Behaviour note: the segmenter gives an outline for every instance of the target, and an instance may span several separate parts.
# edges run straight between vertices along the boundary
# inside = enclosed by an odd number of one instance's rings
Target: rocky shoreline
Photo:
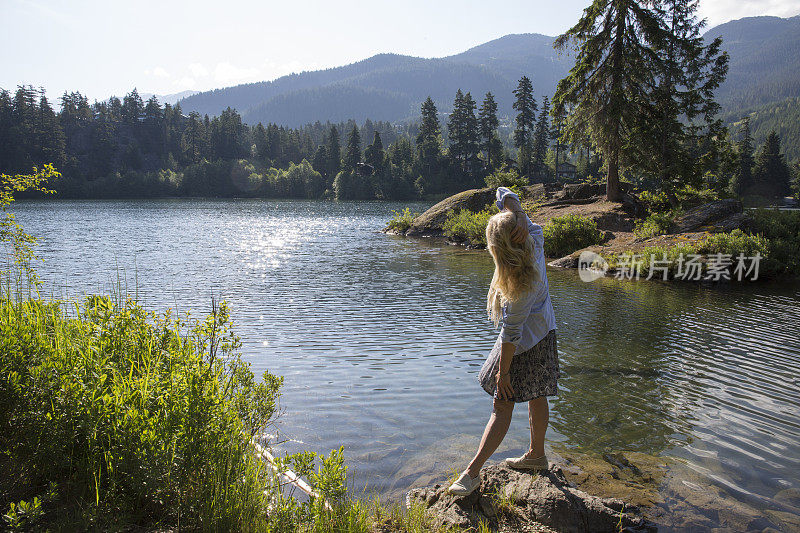
[[[516,471],[498,463],[485,467],[481,474],[481,485],[471,496],[457,497],[446,493],[448,481],[410,490],[406,495],[407,505],[422,504],[437,525],[455,530],[478,531],[483,526],[497,532],[571,532],[642,531],[754,532],[800,531],[800,489],[784,489],[763,506],[748,505],[698,474],[691,466],[678,459],[635,452],[599,453],[583,453],[564,449],[553,453],[549,469],[541,472]]]
[[[745,231],[751,227],[752,219],[744,210],[741,202],[731,199],[718,200],[695,207],[674,220],[667,234],[644,239],[638,237],[633,233],[636,222],[646,216],[647,208],[636,195],[626,190],[622,202],[610,202],[604,199],[604,186],[593,184],[572,184],[561,187],[554,184],[536,184],[523,188],[523,207],[535,223],[545,225],[553,218],[573,214],[593,220],[604,235],[604,243],[575,250],[565,256],[549,258],[551,266],[563,268],[578,268],[580,254],[585,251],[591,251],[605,257],[626,252],[636,252],[651,246],[670,247],[679,244],[697,244],[713,233],[728,232],[738,229]],[[439,238],[446,239],[443,229],[444,223],[450,213],[463,209],[478,212],[494,201],[495,190],[490,188],[468,190],[446,198],[415,218],[409,227],[402,231],[384,229],[388,233],[410,237]],[[472,243],[447,239],[449,243],[475,248],[483,248]]]

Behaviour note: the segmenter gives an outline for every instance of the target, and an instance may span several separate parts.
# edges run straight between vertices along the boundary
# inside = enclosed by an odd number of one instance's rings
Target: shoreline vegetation
[[[533,221],[543,226],[545,238],[545,254],[552,266],[564,268],[584,268],[578,263],[582,252],[593,252],[606,262],[604,275],[620,277],[621,271],[627,279],[645,279],[658,269],[657,279],[683,279],[676,275],[680,256],[701,255],[698,273],[706,275],[712,266],[709,259],[719,254],[734,261],[741,253],[745,259],[759,256],[759,278],[769,280],[800,278],[800,263],[795,252],[800,246],[800,211],[759,208],[745,211],[738,201],[718,197],[710,192],[687,188],[681,191],[678,207],[673,207],[664,196],[643,191],[637,194],[624,184],[625,196],[621,202],[609,202],[603,196],[603,186],[589,184],[557,186],[544,184],[529,186],[506,182],[521,196],[523,208]],[[450,243],[476,249],[485,249],[485,229],[487,221],[498,209],[493,205],[494,187],[465,191],[441,201],[422,214],[413,213],[408,209],[396,212],[383,231],[391,234],[419,237],[443,238]],[[726,268],[727,278],[736,279],[734,263]],[[663,275],[659,261],[668,261],[668,273]],[[725,276],[716,277],[715,281],[727,281]]]

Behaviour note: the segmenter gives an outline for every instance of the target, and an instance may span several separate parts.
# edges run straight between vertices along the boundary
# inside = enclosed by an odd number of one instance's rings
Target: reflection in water
[[[58,296],[108,290],[119,269],[147,306],[206,313],[212,295],[228,299],[246,354],[257,372],[268,369],[285,377],[280,424],[287,452],[305,448],[323,453],[343,443],[356,484],[387,495],[448,475],[448,469],[462,467],[473,451],[490,410],[490,398],[477,386],[476,375],[496,336],[485,319],[484,300],[492,271],[489,254],[380,234],[376,231],[400,205],[380,202],[342,203],[241,200],[207,201],[181,200],[130,202],[28,202],[18,205],[18,219],[41,240],[42,274],[47,290]],[[558,323],[562,374],[560,396],[552,402],[550,441],[583,451],[634,451],[678,457],[695,478],[756,507],[785,510],[786,490],[800,485],[800,361],[799,287],[746,285],[724,288],[605,279],[583,284],[573,272],[550,271],[551,290]],[[528,433],[525,409],[518,409],[509,437],[497,456],[523,451]]]

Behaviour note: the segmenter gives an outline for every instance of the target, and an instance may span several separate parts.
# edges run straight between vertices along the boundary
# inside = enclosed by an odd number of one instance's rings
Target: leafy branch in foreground
[[[35,273],[30,266],[35,257],[33,249],[37,239],[24,231],[21,225],[17,222],[14,214],[8,211],[15,198],[15,193],[26,191],[38,191],[45,194],[53,194],[52,190],[45,188],[45,183],[50,179],[59,177],[60,173],[50,164],[46,164],[40,169],[34,166],[32,174],[26,175],[19,174],[13,175],[0,174],[0,208],[3,212],[3,216],[0,220],[0,242],[9,247],[9,251],[15,263],[27,276],[29,281],[37,281]]]

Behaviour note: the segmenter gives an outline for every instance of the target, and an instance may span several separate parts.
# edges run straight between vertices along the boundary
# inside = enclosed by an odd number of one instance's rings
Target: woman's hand
[[[511,238],[512,242],[519,244],[523,243],[528,236],[529,232],[528,231],[527,220],[524,211],[520,210],[515,212],[516,224],[517,224],[511,233]]]
[[[499,399],[508,401],[512,400],[514,393],[512,385],[511,387],[510,374],[508,373],[503,373],[499,371],[496,376],[497,392]]]

